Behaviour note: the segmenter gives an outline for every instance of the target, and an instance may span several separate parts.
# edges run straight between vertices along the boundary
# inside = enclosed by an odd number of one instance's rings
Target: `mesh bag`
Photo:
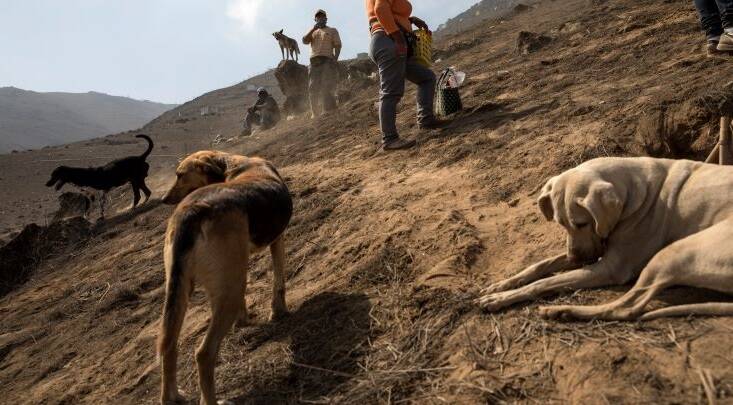
[[[462,109],[462,103],[458,87],[452,87],[449,82],[451,77],[455,76],[455,72],[451,69],[445,69],[442,73],[436,84],[436,90],[435,109],[437,114],[441,116],[446,116],[456,112]]]
[[[433,42],[432,35],[428,30],[420,29],[413,32],[415,40],[413,52],[413,56],[418,63],[426,67],[431,67],[433,62],[432,55],[432,44]]]

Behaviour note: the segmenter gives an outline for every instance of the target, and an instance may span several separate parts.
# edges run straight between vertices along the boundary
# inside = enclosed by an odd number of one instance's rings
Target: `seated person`
[[[280,121],[280,111],[277,103],[264,87],[257,90],[258,99],[254,105],[249,108],[244,120],[242,136],[247,136],[251,135],[253,125],[258,126],[262,130],[266,130],[275,126]]]

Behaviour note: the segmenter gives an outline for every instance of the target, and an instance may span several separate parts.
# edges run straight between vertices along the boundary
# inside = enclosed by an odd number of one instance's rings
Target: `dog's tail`
[[[646,321],[666,317],[676,317],[692,315],[713,316],[733,316],[733,303],[701,303],[697,304],[678,305],[651,311],[644,314],[638,320]]]
[[[145,161],[152,151],[154,147],[154,143],[150,137],[144,134],[140,134],[135,136],[138,138],[141,138],[146,140],[148,143],[148,148],[140,157]]]
[[[193,288],[193,276],[185,264],[187,255],[191,250],[200,232],[201,212],[201,207],[193,206],[182,212],[174,214],[168,227],[174,227],[171,237],[169,249],[169,262],[166,263],[167,267],[166,294],[160,332],[157,343],[158,355],[162,356],[172,350],[176,350],[178,338],[183,324],[190,294]]]

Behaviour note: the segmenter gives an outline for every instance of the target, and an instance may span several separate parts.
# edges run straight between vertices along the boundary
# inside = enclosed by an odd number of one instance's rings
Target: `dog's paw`
[[[235,325],[240,328],[249,326],[252,324],[251,319],[249,315],[244,315],[246,316],[239,317],[236,322]]]
[[[490,294],[486,294],[475,300],[476,304],[486,311],[490,312],[494,312],[499,310],[511,304],[508,300],[508,295],[504,293],[494,293]]]
[[[179,391],[171,398],[164,398],[161,402],[165,405],[179,405],[188,404],[189,402],[187,398],[185,396],[185,392],[181,391]]]
[[[569,307],[565,306],[545,306],[539,308],[538,312],[541,317],[548,320],[568,320],[573,319],[572,312]]]
[[[481,294],[486,295],[492,294],[505,291],[506,291],[515,287],[512,284],[506,281],[502,281],[500,282],[496,282],[481,290]]]
[[[235,405],[235,403],[229,400],[218,400],[217,403],[219,405]]]
[[[269,318],[268,318],[270,322],[278,321],[283,319],[288,316],[289,313],[287,309],[283,308],[275,309],[273,308],[272,312],[270,314]]]

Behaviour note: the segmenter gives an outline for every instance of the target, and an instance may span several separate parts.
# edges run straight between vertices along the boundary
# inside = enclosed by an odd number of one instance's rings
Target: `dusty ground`
[[[644,403],[706,403],[705,387],[723,403],[733,399],[733,321],[727,318],[662,320],[645,323],[563,323],[542,321],[535,312],[537,303],[516,306],[496,314],[483,314],[470,303],[480,287],[564,248],[560,228],[544,222],[534,202],[538,189],[548,177],[593,157],[636,155],[652,150],[668,155],[699,158],[714,140],[707,130],[715,128],[708,116],[674,133],[687,136],[669,144],[689,143],[689,148],[649,147],[648,117],[690,115],[684,104],[732,80],[730,62],[702,58],[702,40],[691,3],[683,0],[554,0],[505,21],[488,23],[440,43],[442,65],[455,65],[469,74],[464,94],[466,109],[447,130],[417,133],[409,99],[400,115],[403,135],[419,139],[418,149],[387,155],[374,155],[378,134],[372,108],[377,90],[370,89],[341,105],[338,115],[313,121],[297,118],[274,130],[218,147],[234,152],[268,157],[281,168],[295,198],[295,215],[288,233],[288,300],[292,315],[282,322],[266,324],[270,288],[267,256],[257,258],[252,268],[248,299],[256,324],[234,330],[225,341],[217,370],[219,396],[240,403]],[[163,296],[162,239],[170,208],[153,202],[132,213],[117,215],[80,240],[48,241],[70,246],[42,256],[32,279],[0,299],[0,396],[10,403],[154,403],[159,395],[154,343]],[[8,233],[53,211],[55,197],[41,185],[57,160],[93,156],[115,156],[142,149],[142,144],[126,144],[133,134],[123,134],[84,144],[1,157],[3,226]],[[214,92],[158,120],[145,129],[158,142],[151,181],[158,197],[170,180],[177,157],[208,145],[214,134],[236,135],[236,118],[244,110],[239,87]],[[209,312],[202,291],[195,294],[181,338],[180,382],[191,398],[197,392],[192,351],[204,332]],[[518,55],[513,48],[520,30],[545,33],[555,39],[537,53]],[[618,296],[627,287],[580,292],[541,301],[594,303]],[[668,291],[655,304],[726,298],[684,288]],[[223,112],[216,117],[196,117],[197,104],[222,100]],[[128,204],[129,191],[116,199],[117,210]]]

